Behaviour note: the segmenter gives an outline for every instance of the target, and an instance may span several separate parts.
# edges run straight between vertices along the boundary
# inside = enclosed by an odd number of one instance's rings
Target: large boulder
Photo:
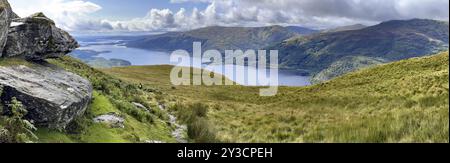
[[[7,0],[0,0],[0,57],[2,57],[3,51],[3,49],[7,41],[7,36],[11,20],[14,16],[18,16],[16,14],[12,12],[10,5]]]
[[[79,76],[54,66],[48,65],[48,63],[43,63],[39,64],[34,64],[26,66],[22,65],[0,66],[0,87],[2,91],[0,94],[0,101],[6,102],[11,100],[14,97],[21,101],[28,111],[26,118],[33,121],[35,125],[42,127],[46,127],[54,129],[63,129],[76,117],[84,113],[92,97],[92,86],[89,81]]]
[[[11,19],[17,19],[21,17],[19,16],[14,12],[12,12]]]
[[[25,18],[17,18],[12,20],[12,24],[10,28],[4,52],[4,57],[21,57],[30,60],[41,60],[49,58],[56,58],[66,54],[79,47],[77,41],[67,32],[56,27],[54,21],[48,18],[42,13],[37,13]]]

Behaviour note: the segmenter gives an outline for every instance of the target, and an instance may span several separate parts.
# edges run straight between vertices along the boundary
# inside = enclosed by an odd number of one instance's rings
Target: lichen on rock
[[[37,13],[25,18],[21,18],[13,12],[7,0],[0,0],[0,89],[0,101],[2,105],[14,98],[21,101],[28,113],[25,117],[29,120],[33,121],[36,126],[45,127],[56,129],[63,129],[78,116],[83,114],[91,101],[93,89],[91,83],[86,79],[43,61],[48,58],[56,58],[65,55],[75,49],[79,46],[76,40],[67,32],[56,27],[55,22],[47,17],[42,13]],[[17,60],[19,64],[14,64]],[[15,58],[13,59],[4,59],[6,58]]]
[[[79,47],[77,41],[67,32],[56,27],[54,21],[48,18],[42,13],[37,13],[25,18],[17,18],[12,20],[13,23],[21,23],[18,25],[10,27],[4,52],[4,57],[19,57],[24,58],[28,60],[41,60],[49,58],[56,58],[66,54]]]
[[[18,15],[13,13],[11,8],[10,5],[7,0],[0,0],[0,57],[2,57],[3,53],[3,49],[5,45],[7,40],[7,36],[10,24],[11,24],[11,19]]]
[[[46,65],[35,64],[31,66],[17,65],[0,67],[0,85],[4,86],[0,97],[2,101],[9,101],[14,97],[15,97],[22,102],[28,111],[27,118],[34,121],[39,126],[62,129],[77,116],[83,114],[87,107],[92,97],[92,86],[89,81],[75,74],[66,71],[57,67]]]

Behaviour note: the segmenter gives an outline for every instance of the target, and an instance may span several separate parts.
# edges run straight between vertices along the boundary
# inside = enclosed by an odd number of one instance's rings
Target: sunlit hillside
[[[171,66],[141,66],[107,69],[102,71],[125,80],[156,87],[173,96],[183,103],[191,103],[202,102],[209,105],[209,121],[219,140],[223,142],[449,142],[449,132],[449,60],[448,51],[428,57],[410,59],[363,70],[345,75],[336,79],[322,84],[306,87],[281,87],[278,95],[274,97],[262,97],[258,96],[259,87],[229,86],[180,86],[174,87],[170,85],[169,78]]]

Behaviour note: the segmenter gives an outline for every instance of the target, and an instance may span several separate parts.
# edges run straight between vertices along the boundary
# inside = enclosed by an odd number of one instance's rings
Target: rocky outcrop
[[[19,16],[14,12],[12,12],[11,18],[14,19],[20,18],[20,16]]]
[[[7,40],[7,36],[11,20],[14,16],[14,15],[17,16],[16,14],[12,12],[10,5],[7,0],[0,0],[0,57],[2,57],[3,53],[3,48],[5,45]]]
[[[0,84],[3,88],[1,94],[1,101],[10,101],[14,97],[15,97],[22,102],[28,111],[26,118],[33,121],[38,126],[53,128],[58,129],[62,129],[76,117],[84,113],[92,97],[92,87],[89,81],[79,76],[56,67],[47,65],[34,64],[30,66],[19,65],[11,66],[0,66]]]
[[[150,112],[152,110],[150,109],[149,109],[142,104],[141,103],[133,102],[132,103],[133,105],[137,107],[137,108],[147,112]]]
[[[79,46],[75,39],[68,33],[56,27],[54,21],[48,18],[42,13],[37,13],[25,18],[17,18],[12,20],[14,26],[10,26],[6,45],[3,51],[3,57],[20,57],[29,60],[39,60],[59,57],[70,52]]]
[[[63,129],[76,117],[84,113],[92,97],[92,86],[89,81],[79,76],[47,63],[43,59],[59,57],[68,53],[79,46],[76,40],[66,32],[56,27],[54,22],[42,13],[38,13],[25,18],[21,18],[11,10],[9,3],[5,0],[0,0],[0,53],[0,57],[11,57],[27,59],[29,62],[9,63],[9,60],[3,60],[3,64],[0,65],[0,102],[4,105],[14,97],[21,101],[28,112],[26,118],[32,122],[37,126],[55,129]],[[4,109],[4,113],[9,111]]]
[[[96,123],[102,123],[110,125],[110,127],[115,128],[125,128],[124,123],[125,121],[126,120],[115,113],[107,113],[109,114],[101,115],[99,116],[94,118],[93,121]]]
[[[144,141],[144,143],[153,144],[160,144],[165,143],[167,142],[156,140],[148,140]]]

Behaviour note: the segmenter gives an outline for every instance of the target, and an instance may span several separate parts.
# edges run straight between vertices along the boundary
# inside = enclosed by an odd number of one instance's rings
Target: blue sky
[[[330,28],[347,25],[358,24],[372,25],[383,21],[403,19],[421,18],[443,20],[449,20],[449,0],[443,0],[9,0],[15,12],[22,16],[26,16],[38,12],[42,12],[55,21],[57,26],[71,32],[85,33],[94,32],[152,32],[181,31],[215,25],[226,26],[258,26],[281,25],[293,25],[319,29]]]
[[[152,8],[165,9],[169,9],[173,11],[177,11],[181,8],[185,8],[187,11],[191,12],[193,8],[197,8],[202,10],[206,8],[208,3],[200,2],[173,3],[167,0],[91,0],[91,2],[101,5],[103,9],[93,14],[93,16],[101,18],[113,18],[121,20],[145,16]]]

